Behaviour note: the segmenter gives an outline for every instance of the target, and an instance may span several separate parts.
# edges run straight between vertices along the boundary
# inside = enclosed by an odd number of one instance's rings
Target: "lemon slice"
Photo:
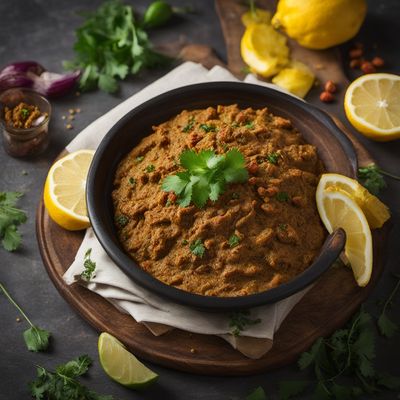
[[[321,219],[329,233],[332,233],[335,229],[340,228],[344,229],[346,233],[345,255],[349,262],[358,285],[363,286],[367,285],[371,277],[373,261],[372,234],[367,220],[361,209],[354,200],[343,191],[339,191],[317,190],[316,199],[317,206]]]
[[[271,21],[272,16],[271,12],[262,9],[256,8],[254,11],[250,10],[245,13],[241,16],[241,20],[244,26],[247,27],[252,24],[255,23],[260,23],[269,24]]]
[[[390,214],[389,210],[384,203],[383,203],[375,196],[369,193],[367,189],[363,187],[360,183],[353,179],[336,173],[328,173],[321,176],[317,190],[317,196],[322,196],[322,192],[325,190],[335,191],[342,190],[353,199],[362,210],[366,217],[371,229],[379,228],[390,218]]]
[[[314,80],[314,76],[310,69],[304,64],[298,61],[292,60],[288,66],[284,68],[272,79],[272,83],[273,83],[287,90],[291,93],[299,97],[304,98],[311,88],[313,84]]]
[[[133,355],[127,350],[123,344],[110,334],[104,332],[99,336],[98,345],[98,349],[100,362],[104,370],[109,377],[122,385],[130,388],[139,389],[146,387],[153,383],[157,380],[158,375],[152,371],[143,364]]]
[[[44,203],[51,218],[59,225],[68,230],[77,230],[84,229],[90,226],[89,219],[87,215],[85,193],[87,174],[94,154],[94,150],[80,150],[75,152],[71,153],[55,162],[50,169],[45,183],[44,194]]]
[[[355,80],[348,88],[345,95],[344,106],[347,117],[351,123],[355,128],[366,136],[378,141],[387,141],[400,138],[400,76],[384,73],[378,73],[376,74],[367,74]]]
[[[286,37],[279,33],[270,25],[253,23],[247,27],[241,41],[241,54],[243,59],[253,71],[265,77],[272,76],[278,72],[288,63],[289,49],[286,43]]]

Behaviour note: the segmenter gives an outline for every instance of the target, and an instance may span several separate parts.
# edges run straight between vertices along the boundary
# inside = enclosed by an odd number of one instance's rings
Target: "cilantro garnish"
[[[267,400],[267,397],[265,392],[263,388],[259,386],[255,389],[248,395],[246,396],[245,400]]]
[[[28,109],[24,108],[21,109],[21,114],[23,119],[27,119],[27,117],[28,117],[30,113]]]
[[[121,228],[127,225],[129,221],[129,218],[125,215],[122,214],[116,217],[116,222],[120,228]]]
[[[254,127],[254,121],[250,121],[245,124],[245,128],[249,129],[253,129]]]
[[[271,163],[272,164],[276,165],[278,161],[279,155],[278,153],[271,153],[266,156],[267,161]]]
[[[0,294],[1,290],[10,302],[20,313],[29,324],[30,328],[23,332],[23,337],[28,350],[35,352],[43,351],[46,350],[49,344],[49,340],[51,333],[46,330],[40,328],[32,323],[20,306],[16,303],[4,286],[0,282]]]
[[[287,229],[288,225],[286,224],[279,224],[278,227],[279,230],[284,231]]]
[[[81,274],[81,278],[86,281],[88,282],[89,281],[95,276],[96,262],[92,261],[91,258],[91,253],[92,249],[90,247],[86,252],[84,256],[84,270]]]
[[[204,124],[200,124],[199,128],[203,130],[207,133],[211,132],[215,132],[216,131],[216,127],[213,125]]]
[[[308,397],[319,399],[352,399],[370,393],[378,393],[384,388],[395,390],[400,388],[400,378],[375,370],[373,363],[375,356],[375,340],[372,325],[372,317],[362,309],[344,329],[340,329],[328,338],[319,338],[314,344],[309,351],[302,354],[298,361],[299,368],[302,370],[310,368],[314,375],[314,380],[281,381],[279,385],[280,399],[289,399],[306,391],[313,390],[314,394]]]
[[[56,367],[55,371],[50,371],[40,366],[37,367],[37,379],[29,384],[29,388],[32,396],[37,400],[47,399],[82,400],[113,400],[113,396],[108,396],[100,395],[84,386],[77,378],[85,374],[93,362],[86,354]]]
[[[114,92],[118,90],[118,79],[124,80],[129,74],[136,74],[143,69],[155,67],[164,63],[170,59],[154,51],[146,33],[143,29],[142,24],[135,19],[132,7],[117,0],[108,0],[94,12],[85,14],[85,21],[76,31],[76,41],[74,47],[76,58],[71,62],[64,62],[64,68],[69,69],[82,69],[79,85],[81,90],[88,90],[97,87],[107,92]]]
[[[148,172],[149,173],[154,171],[155,170],[155,166],[152,164],[148,164],[150,165],[147,165],[145,169],[147,173]]]
[[[136,183],[136,182],[135,178],[131,177],[130,176],[129,180],[128,180],[130,185],[134,186]]]
[[[238,246],[241,240],[237,235],[233,234],[228,240],[228,243],[231,248]]]
[[[398,176],[383,170],[375,164],[371,164],[365,167],[360,167],[358,170],[358,176],[361,182],[366,189],[372,194],[377,195],[380,191],[382,189],[386,188],[386,183],[383,176],[384,175],[391,178],[396,180],[400,180],[400,176]]]
[[[192,150],[187,150],[180,154],[180,165],[186,169],[186,171],[179,172],[175,175],[170,175],[164,179],[161,186],[163,191],[170,192],[174,192],[178,197],[177,203],[184,208],[192,202],[198,207],[203,207],[209,199],[215,202],[224,191],[227,183],[238,183],[247,181],[248,175],[243,155],[236,149],[232,149],[223,155],[217,155],[213,150],[203,150],[198,153]]]
[[[287,192],[278,192],[275,196],[276,199],[280,202],[285,202],[289,200],[289,196]]]
[[[229,315],[230,320],[229,323],[229,327],[232,328],[231,331],[232,335],[236,336],[240,336],[240,334],[250,326],[260,323],[262,321],[259,318],[255,319],[250,318],[251,314],[249,310],[245,310],[241,311],[235,311]]]
[[[191,116],[189,119],[188,123],[182,128],[182,130],[184,133],[188,133],[189,132],[193,129],[195,122],[194,116]]]
[[[135,161],[138,163],[142,162],[144,158],[144,156],[139,156],[135,158]]]
[[[183,239],[181,243],[183,245],[187,245],[188,243],[189,242],[185,239]]]
[[[27,218],[25,212],[15,207],[19,198],[23,195],[17,192],[0,192],[0,238],[2,238],[2,244],[5,250],[9,251],[13,251],[17,249],[21,242],[21,236],[17,228],[22,223],[26,222]]]
[[[201,239],[197,239],[196,241],[192,242],[189,246],[190,251],[196,256],[201,258],[204,256],[205,252],[205,248],[203,244]]]

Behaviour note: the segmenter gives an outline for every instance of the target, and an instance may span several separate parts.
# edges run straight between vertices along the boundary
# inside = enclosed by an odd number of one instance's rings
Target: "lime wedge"
[[[98,343],[98,347],[100,362],[106,374],[112,379],[124,386],[135,389],[141,389],[150,385],[157,380],[158,375],[152,371],[139,361],[134,355],[129,352],[121,342],[111,335],[103,331],[99,337]]]

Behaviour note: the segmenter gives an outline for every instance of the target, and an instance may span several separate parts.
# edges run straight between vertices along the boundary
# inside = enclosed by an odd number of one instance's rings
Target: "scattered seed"
[[[322,64],[320,63],[318,64],[317,64],[314,66],[316,70],[322,70],[326,67]]]
[[[21,174],[25,176],[29,174],[28,173],[26,170],[22,170],[21,173]]]
[[[69,114],[73,115],[74,113],[75,115],[75,110],[73,109],[69,109]]]
[[[60,118],[63,120],[67,119],[66,118],[66,116],[64,115]]]
[[[73,120],[76,118],[72,115],[69,115],[68,118],[68,120],[72,121]]]
[[[324,86],[325,90],[326,91],[330,93],[335,93],[337,89],[336,85],[335,84],[332,80],[328,80],[325,84]]]
[[[375,67],[372,63],[368,61],[364,61],[361,65],[361,71],[365,74],[374,73],[376,72],[376,68]]]
[[[21,322],[21,318],[19,317],[17,317],[16,320],[16,322]]]
[[[334,97],[331,92],[325,91],[320,94],[320,99],[322,102],[329,103],[333,101],[334,99]]]
[[[192,354],[196,353],[196,349],[192,348],[191,347],[190,351]]]
[[[68,124],[64,127],[67,127],[65,128],[69,130],[73,129],[73,126],[70,124]]]
[[[76,108],[75,111],[76,113],[80,113],[81,111],[81,109],[80,108]]]
[[[384,60],[380,57],[374,57],[371,62],[374,67],[383,67],[385,63],[384,64]]]

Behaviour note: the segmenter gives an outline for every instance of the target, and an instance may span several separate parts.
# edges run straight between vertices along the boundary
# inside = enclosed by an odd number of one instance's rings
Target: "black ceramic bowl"
[[[289,282],[267,291],[252,295],[236,297],[218,297],[197,295],[167,285],[156,279],[143,270],[124,251],[118,240],[117,234],[113,219],[113,208],[111,196],[115,172],[120,161],[145,136],[152,132],[152,126],[163,122],[179,113],[184,109],[196,109],[211,106],[237,104],[241,107],[263,108],[267,106],[272,113],[288,118],[302,134],[305,140],[318,148],[319,155],[328,171],[335,172],[354,177],[357,168],[356,155],[350,141],[337,127],[328,115],[316,108],[293,97],[280,92],[256,85],[228,82],[214,82],[191,85],[173,90],[158,96],[146,102],[129,112],[112,127],[100,144],[95,154],[89,173],[87,183],[87,204],[89,217],[96,236],[112,260],[131,278],[139,285],[163,297],[179,303],[209,311],[243,309],[275,302],[291,295],[308,286],[326,271],[342,250],[345,240],[344,232],[339,230],[328,236],[318,256],[309,268]]]

